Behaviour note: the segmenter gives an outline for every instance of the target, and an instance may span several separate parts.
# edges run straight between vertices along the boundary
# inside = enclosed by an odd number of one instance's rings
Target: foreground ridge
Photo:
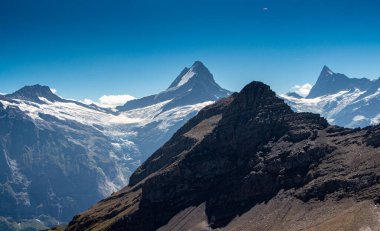
[[[378,227],[377,208],[380,177],[380,126],[368,127],[364,129],[348,129],[329,125],[325,119],[316,114],[308,113],[295,113],[265,84],[258,82],[252,82],[241,91],[206,107],[174,134],[172,138],[158,150],[133,173],[128,186],[73,218],[66,230],[210,230],[218,228],[228,230],[298,230],[300,226],[305,230],[335,230],[339,228],[345,230]]]

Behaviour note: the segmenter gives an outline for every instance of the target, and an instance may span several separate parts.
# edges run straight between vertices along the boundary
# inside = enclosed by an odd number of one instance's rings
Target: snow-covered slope
[[[33,218],[43,215],[47,215],[62,221],[67,221],[75,214],[127,184],[130,174],[156,149],[168,140],[176,130],[203,108],[219,98],[227,96],[231,93],[219,87],[205,66],[197,61],[186,73],[182,73],[173,83],[176,87],[170,87],[159,94],[132,101],[133,108],[128,103],[116,111],[61,98],[53,93],[49,87],[39,85],[27,86],[12,94],[0,95],[0,166],[3,170],[0,174],[0,216],[11,217],[16,219]]]
[[[185,68],[165,91],[139,99],[129,101],[124,105],[116,108],[120,111],[124,111],[147,106],[170,100],[163,109],[165,111],[180,106],[194,104],[199,102],[214,101],[226,96],[230,94],[230,92],[220,87],[215,81],[212,74],[210,72],[200,61],[196,61],[190,68]]]
[[[322,70],[320,76],[307,97],[297,97],[293,94],[285,94],[280,96],[296,111],[299,112],[309,112],[318,113],[327,118],[330,123],[347,127],[364,127],[370,125],[378,124],[380,121],[380,79],[375,80],[350,78],[342,74],[335,73],[325,66]]]

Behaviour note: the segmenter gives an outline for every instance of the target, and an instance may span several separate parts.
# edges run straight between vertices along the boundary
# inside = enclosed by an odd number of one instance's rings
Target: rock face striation
[[[325,119],[316,114],[306,113],[296,113],[265,84],[253,81],[242,90],[203,109],[173,135],[171,139],[142,164],[131,176],[129,185],[108,198],[101,201],[88,210],[74,217],[66,230],[214,230],[300,230],[335,230],[339,227],[348,230],[365,227],[372,228],[379,224],[376,205],[379,201],[380,179],[380,127],[368,127],[364,129],[349,129],[329,125]]]

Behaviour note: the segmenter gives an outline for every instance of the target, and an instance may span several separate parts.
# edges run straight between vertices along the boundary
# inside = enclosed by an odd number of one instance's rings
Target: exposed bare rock
[[[309,113],[295,113],[265,84],[253,81],[240,92],[205,108],[184,126],[163,146],[152,155],[131,177],[129,186],[75,217],[68,226],[68,230],[208,230],[216,229],[227,230],[353,230],[378,227],[378,214],[380,170],[379,127],[361,129],[347,129],[329,125],[326,120],[318,115]]]

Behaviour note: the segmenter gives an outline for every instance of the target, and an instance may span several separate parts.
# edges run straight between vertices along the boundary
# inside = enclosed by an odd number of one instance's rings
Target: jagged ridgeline
[[[352,128],[359,127],[364,127],[380,123],[380,78],[372,80],[365,78],[350,78],[343,74],[333,72],[330,68],[324,66],[316,82],[308,94],[305,98],[293,92],[282,95],[288,104],[297,112],[311,112],[318,113],[325,117],[331,124]]]
[[[380,225],[378,217],[379,211],[378,207],[380,187],[380,126],[368,127],[364,129],[349,129],[329,125],[325,119],[316,114],[306,113],[295,113],[265,84],[258,82],[252,82],[241,91],[206,107],[176,132],[171,139],[142,164],[132,175],[128,186],[73,218],[67,230],[209,230],[218,228],[222,230],[310,230],[359,230],[364,227],[373,230]]]
[[[48,86],[36,85],[24,87],[14,93],[0,96],[0,231],[3,226],[18,229],[19,223],[24,227],[23,223],[33,223],[31,228],[42,228],[62,222],[68,222],[75,214],[84,210],[93,204],[117,191],[126,185],[132,172],[156,150],[168,140],[175,132],[201,109],[219,99],[228,96],[230,92],[222,88],[216,83],[212,74],[201,62],[197,61],[189,68],[185,68],[169,87],[160,93],[131,101],[116,109],[103,108],[94,104],[88,105],[77,101],[64,99],[52,92]]]

